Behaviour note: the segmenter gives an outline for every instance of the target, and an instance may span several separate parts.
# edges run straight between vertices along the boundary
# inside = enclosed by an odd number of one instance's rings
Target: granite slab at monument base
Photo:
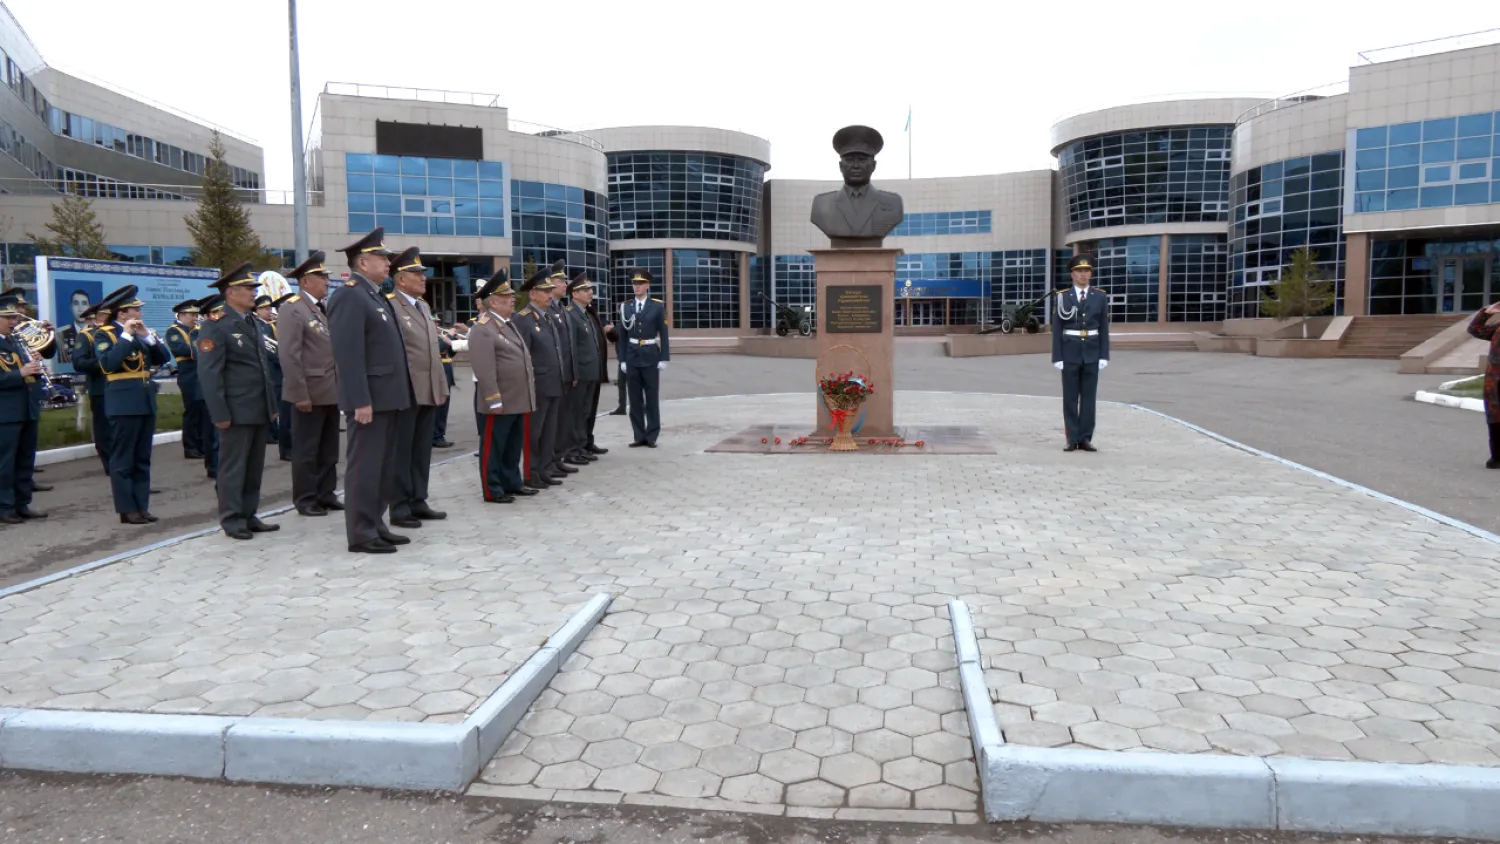
[[[904,439],[907,445],[899,447],[883,444],[868,444],[871,435],[862,432],[853,436],[860,450],[840,454],[927,455],[988,455],[998,453],[990,440],[978,426],[912,425],[895,427],[894,436]],[[823,435],[813,436],[806,427],[790,424],[767,424],[750,426],[705,450],[712,453],[779,454],[823,454],[829,451],[827,443],[810,441],[802,445],[793,445],[792,441],[806,435],[820,441]]]

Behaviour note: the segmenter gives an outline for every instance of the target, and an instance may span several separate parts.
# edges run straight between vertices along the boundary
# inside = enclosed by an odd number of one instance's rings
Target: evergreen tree
[[[215,130],[209,149],[210,157],[206,164],[202,184],[202,194],[194,213],[184,218],[194,241],[191,254],[194,265],[228,271],[245,261],[251,261],[258,270],[280,269],[281,257],[268,251],[252,228],[248,211],[235,195],[236,189],[232,181],[232,170],[225,160],[226,151],[219,133]]]
[[[1279,279],[1268,292],[1263,290],[1260,305],[1261,314],[1275,319],[1280,322],[1299,317],[1303,320],[1303,339],[1307,339],[1307,318],[1321,313],[1332,307],[1336,300],[1335,282],[1324,279],[1309,248],[1303,247],[1293,252],[1290,264],[1283,268]]]
[[[110,260],[114,256],[107,246],[103,227],[97,220],[91,201],[74,193],[70,193],[52,207],[52,220],[44,226],[50,237],[40,236],[27,232],[26,236],[32,240],[41,254],[51,256],[61,256]]]

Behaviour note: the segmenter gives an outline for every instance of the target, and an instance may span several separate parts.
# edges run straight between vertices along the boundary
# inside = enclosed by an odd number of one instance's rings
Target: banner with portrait
[[[39,318],[50,320],[58,331],[58,351],[52,367],[57,372],[72,372],[71,359],[72,343],[83,322],[78,315],[91,304],[96,304],[106,295],[126,285],[138,287],[137,297],[143,302],[142,320],[161,335],[175,320],[172,306],[187,299],[202,299],[214,291],[208,286],[221,275],[217,269],[43,256],[35,258]]]

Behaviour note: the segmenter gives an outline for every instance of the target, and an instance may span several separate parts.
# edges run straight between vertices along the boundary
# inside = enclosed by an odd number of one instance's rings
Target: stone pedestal
[[[893,412],[895,269],[901,249],[873,248],[810,250],[816,260],[818,313],[815,349],[823,364],[815,377],[855,368],[873,381],[876,392],[864,405],[864,421],[855,439],[895,436]],[[831,436],[830,419],[820,395],[815,394],[817,426],[815,436]],[[869,361],[868,371],[857,354],[838,352],[825,357],[825,351],[841,345],[856,347]]]

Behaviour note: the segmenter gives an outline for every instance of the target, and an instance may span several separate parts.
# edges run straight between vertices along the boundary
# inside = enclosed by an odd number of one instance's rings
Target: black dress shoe
[[[626,415],[626,408],[617,408],[609,413],[608,415],[615,416],[621,416]]]
[[[1489,459],[1485,465],[1487,469],[1500,469],[1500,459]]]
[[[355,553],[367,553],[384,554],[395,553],[396,549],[393,545],[378,537],[377,539],[362,543],[352,544],[347,547],[349,551]]]
[[[657,448],[657,442],[646,442],[644,445],[649,448],[653,449]]]
[[[595,455],[586,451],[581,451],[576,455],[576,458],[590,464],[597,462],[599,458]]]
[[[637,441],[629,444],[629,448],[634,448],[643,447],[647,446],[647,443],[643,441]]]
[[[44,519],[48,516],[47,512],[34,510],[27,506],[21,506],[16,510],[16,515],[25,520]]]
[[[148,492],[153,495],[159,494],[163,491],[158,488],[149,488]]]
[[[524,487],[517,490],[508,491],[505,495],[512,496],[533,496],[538,494],[539,490],[529,487]]]
[[[237,540],[249,540],[253,538],[254,532],[248,529],[240,529],[231,531],[224,531],[227,537]]]
[[[588,452],[594,455],[602,455],[608,453],[609,449],[592,445],[590,445],[585,448]]]
[[[513,495],[507,494],[502,496],[485,499],[487,503],[494,503],[507,504],[512,503],[516,500]]]
[[[1073,452],[1079,450],[1079,445],[1076,443],[1069,443],[1064,449],[1065,452]]]
[[[524,488],[531,491],[531,494],[535,494],[545,490],[547,486],[540,482],[534,482],[528,481]]]
[[[421,521],[414,516],[390,517],[390,524],[397,527],[408,528],[420,528],[422,525]]]
[[[282,527],[278,524],[269,524],[257,518],[253,517],[248,520],[247,526],[250,531],[254,533],[266,533],[279,531]]]
[[[130,513],[128,514],[121,514],[119,517],[121,524],[138,525],[147,525],[151,522],[139,513]]]
[[[184,452],[184,459],[195,460],[204,459],[205,455],[197,452]]]
[[[1085,452],[1098,452],[1097,448],[1093,446],[1089,441],[1080,442],[1078,447]]]
[[[433,442],[433,448],[443,449],[454,448],[454,443],[445,440]]]
[[[292,458],[289,456],[280,456],[279,459],[282,462],[291,462]]]
[[[159,517],[152,514],[148,511],[140,511],[139,515],[149,523],[154,523],[159,521]]]
[[[580,470],[567,465],[565,460],[563,463],[559,463],[556,468],[564,474],[577,474]]]
[[[54,485],[37,483],[33,482],[32,485],[33,491],[40,492],[51,491],[55,488]]]
[[[425,504],[420,507],[412,509],[412,515],[420,520],[442,520],[447,518],[446,512],[433,510]]]
[[[411,539],[406,536],[382,531],[379,535],[379,539],[384,542],[393,546],[405,545],[410,543]]]
[[[579,458],[575,456],[571,456],[564,459],[563,462],[565,464],[577,466],[587,465],[590,461]]]
[[[322,506],[315,504],[303,507],[298,507],[297,511],[299,515],[309,517],[323,517],[328,515],[328,510]]]
[[[327,500],[325,501],[319,501],[317,504],[329,512],[344,511],[346,507],[340,502],[336,500]]]
[[[0,515],[0,524],[9,524],[13,525],[18,524],[22,524],[25,520],[19,514],[13,513],[9,513]]]

